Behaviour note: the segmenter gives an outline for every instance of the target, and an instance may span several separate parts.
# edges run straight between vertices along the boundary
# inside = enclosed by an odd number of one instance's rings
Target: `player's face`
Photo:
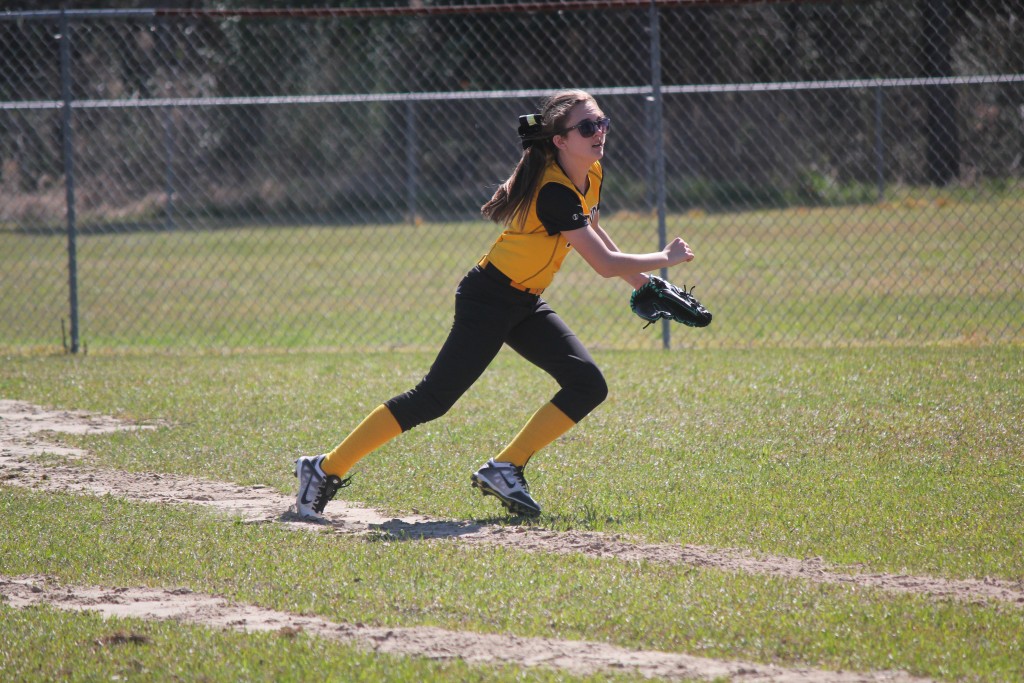
[[[605,144],[609,123],[604,114],[594,101],[587,101],[575,105],[566,118],[565,133],[561,137],[565,144],[564,153],[587,158],[592,161],[602,159],[604,152]],[[589,137],[585,137],[583,133],[593,133]]]

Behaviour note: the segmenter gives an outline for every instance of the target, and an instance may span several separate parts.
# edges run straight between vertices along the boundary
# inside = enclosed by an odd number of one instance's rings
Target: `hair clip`
[[[527,114],[519,117],[519,124],[518,133],[521,139],[524,150],[529,148],[536,142],[545,138],[542,131],[543,121],[541,114]]]

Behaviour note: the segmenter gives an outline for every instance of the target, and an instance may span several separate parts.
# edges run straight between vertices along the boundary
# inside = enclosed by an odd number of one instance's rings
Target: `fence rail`
[[[708,329],[643,331],[627,311],[628,289],[590,273],[580,259],[569,259],[548,299],[594,347],[837,345],[885,343],[1018,343],[1024,339],[1022,153],[1024,149],[1024,36],[1002,3],[976,3],[970,16],[957,16],[945,0],[860,4],[623,2],[365,7],[330,10],[77,10],[0,14],[0,346],[124,348],[435,348],[448,329],[453,285],[498,234],[476,212],[519,157],[515,120],[558,86],[585,86],[612,118],[602,223],[626,250],[649,251],[677,233],[692,243],[699,257],[669,276],[693,284],[717,317]]]

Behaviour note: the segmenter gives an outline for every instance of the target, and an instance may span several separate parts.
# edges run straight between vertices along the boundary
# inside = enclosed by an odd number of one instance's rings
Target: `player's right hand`
[[[668,244],[663,250],[673,265],[679,263],[688,262],[694,259],[694,254],[690,247],[682,238],[676,237],[673,241]]]

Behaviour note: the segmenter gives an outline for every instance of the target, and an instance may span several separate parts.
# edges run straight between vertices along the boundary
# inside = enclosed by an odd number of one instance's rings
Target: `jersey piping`
[[[586,193],[581,193],[575,186],[558,163],[554,159],[545,170],[538,192],[532,198],[524,221],[518,226],[508,225],[492,246],[486,256],[487,260],[520,286],[531,288],[545,288],[549,286],[571,248],[563,233],[587,227],[594,220],[599,209],[603,172],[600,162],[595,161],[588,171],[588,187]]]

